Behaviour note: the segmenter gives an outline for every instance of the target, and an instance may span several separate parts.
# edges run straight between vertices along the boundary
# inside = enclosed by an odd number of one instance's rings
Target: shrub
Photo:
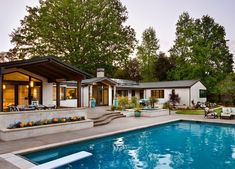
[[[126,97],[122,97],[124,96],[118,98],[119,104],[120,105],[122,109],[126,109],[125,108],[128,103],[128,98]]]
[[[149,101],[152,108],[154,108],[154,104],[158,102],[158,99],[154,97],[149,97]]]
[[[133,96],[131,99],[131,103],[135,105],[136,105],[138,100],[137,101],[137,97]]]

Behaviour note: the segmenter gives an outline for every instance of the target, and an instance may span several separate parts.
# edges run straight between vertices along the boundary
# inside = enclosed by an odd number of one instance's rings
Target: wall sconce
[[[26,88],[29,88],[29,85],[26,85]]]
[[[30,81],[30,87],[34,87],[34,81]]]
[[[3,85],[3,90],[6,89],[6,85]]]

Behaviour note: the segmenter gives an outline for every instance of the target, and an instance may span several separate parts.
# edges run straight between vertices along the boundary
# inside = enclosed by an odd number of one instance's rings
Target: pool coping
[[[206,119],[193,119],[175,118],[177,119],[162,121],[164,122],[160,122],[149,124],[136,127],[129,128],[121,130],[94,135],[76,139],[68,140],[70,141],[65,141],[58,143],[54,143],[46,145],[36,147],[32,148],[25,149],[17,151],[14,151],[10,153],[2,154],[1,153],[0,158],[2,158],[12,164],[21,169],[29,169],[37,165],[34,164],[34,163],[27,160],[21,156],[20,155],[20,154],[33,152],[36,151],[43,150],[69,144],[82,142],[85,141],[114,135],[123,133],[137,130],[151,127],[155,126],[162,125],[169,123],[181,121],[201,122],[205,123],[218,124],[235,125],[235,124],[230,123],[226,123],[222,121],[220,122],[209,121]]]

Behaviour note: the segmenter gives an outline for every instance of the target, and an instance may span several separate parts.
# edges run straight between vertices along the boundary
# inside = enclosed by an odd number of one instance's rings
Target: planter
[[[139,111],[135,111],[134,113],[135,117],[140,117],[141,116],[141,112]]]
[[[93,127],[93,121],[91,120],[84,120],[82,121],[70,122],[62,123],[52,124],[37,126],[21,128],[9,129],[1,129],[0,132],[0,140],[7,141],[20,139],[38,136],[57,133],[70,131],[84,129]]]

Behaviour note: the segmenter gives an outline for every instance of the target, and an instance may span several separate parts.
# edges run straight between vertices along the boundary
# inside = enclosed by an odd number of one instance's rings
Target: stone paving
[[[33,148],[40,146],[42,146],[64,142],[88,137],[92,137],[98,135],[104,135],[105,133],[120,132],[129,129],[148,125],[152,125],[161,123],[173,120],[181,119],[188,120],[198,120],[202,121],[213,122],[226,123],[235,124],[235,120],[210,119],[205,119],[204,116],[198,115],[177,115],[173,113],[171,115],[155,117],[142,117],[138,118],[132,117],[116,119],[109,124],[92,128],[75,131],[67,132],[60,133],[47,135],[31,138],[12,141],[5,142],[0,140],[0,155],[3,154],[16,151]],[[18,168],[0,158],[0,169],[16,169]],[[101,110],[107,110],[107,107],[103,107],[95,110],[100,115],[106,112]],[[88,117],[92,117],[96,116],[93,110],[89,110]]]

